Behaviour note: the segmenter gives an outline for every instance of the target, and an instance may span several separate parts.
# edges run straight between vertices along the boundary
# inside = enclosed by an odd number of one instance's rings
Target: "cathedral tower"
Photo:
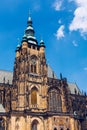
[[[34,34],[35,34],[35,32],[32,25],[32,21],[31,17],[29,17],[27,23],[27,27],[25,31],[24,35],[22,39],[21,45],[18,45],[16,51],[16,56],[14,66],[13,85],[14,83],[13,94],[11,95],[16,95],[12,97],[12,109],[15,110],[29,110],[31,109],[32,111],[37,110],[35,111],[40,111],[44,110],[44,112],[47,108],[46,109],[47,104],[46,102],[46,98],[47,84],[46,86],[47,78],[47,68],[45,54],[45,47],[43,39],[42,41],[41,39],[40,44],[38,44],[37,40]]]

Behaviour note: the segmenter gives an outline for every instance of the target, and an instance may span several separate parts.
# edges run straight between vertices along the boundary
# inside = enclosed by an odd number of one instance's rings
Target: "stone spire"
[[[23,41],[27,40],[28,43],[32,44],[36,44],[37,46],[38,43],[35,36],[34,37],[35,32],[32,25],[32,19],[29,15],[27,23],[27,27],[25,31],[25,33],[22,40]]]

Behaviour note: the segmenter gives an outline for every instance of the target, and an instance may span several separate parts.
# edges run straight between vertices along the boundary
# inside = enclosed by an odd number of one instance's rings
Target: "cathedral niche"
[[[36,87],[34,87],[33,89],[32,87],[31,94],[31,104],[33,107],[37,107],[37,97],[38,91]]]
[[[61,97],[59,91],[55,88],[53,88],[49,90],[48,94],[48,98],[49,106],[48,105],[49,111],[54,111],[61,112],[62,110],[62,102]]]

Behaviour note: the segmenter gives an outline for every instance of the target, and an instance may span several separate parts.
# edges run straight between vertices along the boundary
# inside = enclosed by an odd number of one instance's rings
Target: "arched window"
[[[37,129],[38,123],[39,122],[35,120],[35,122],[34,120],[31,126],[31,130],[39,130]]]
[[[31,61],[31,73],[37,73],[37,68],[36,65],[37,67],[36,59],[37,58],[32,58]]]
[[[48,96],[49,94],[49,110],[52,111],[56,111],[61,112],[62,106],[61,96],[60,95],[56,89],[52,89],[51,91],[50,89]]]
[[[37,90],[38,92],[37,88],[34,87],[31,91],[31,104],[34,106],[38,105],[37,104]]]

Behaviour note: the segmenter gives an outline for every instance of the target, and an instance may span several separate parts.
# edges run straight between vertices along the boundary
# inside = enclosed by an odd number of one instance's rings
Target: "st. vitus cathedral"
[[[13,72],[5,71],[0,70],[0,130],[87,130],[87,98],[86,94],[81,93],[77,85],[73,83],[68,83],[66,78],[63,78],[61,73],[59,78],[57,78],[55,74],[52,70],[50,66],[46,64],[45,49],[45,45],[43,40],[41,40],[39,44],[34,34],[35,33],[32,25],[32,21],[31,17],[29,17],[27,22],[27,26],[25,32],[25,33],[22,39],[21,45],[18,45],[16,49],[16,55],[14,64],[14,68]]]

